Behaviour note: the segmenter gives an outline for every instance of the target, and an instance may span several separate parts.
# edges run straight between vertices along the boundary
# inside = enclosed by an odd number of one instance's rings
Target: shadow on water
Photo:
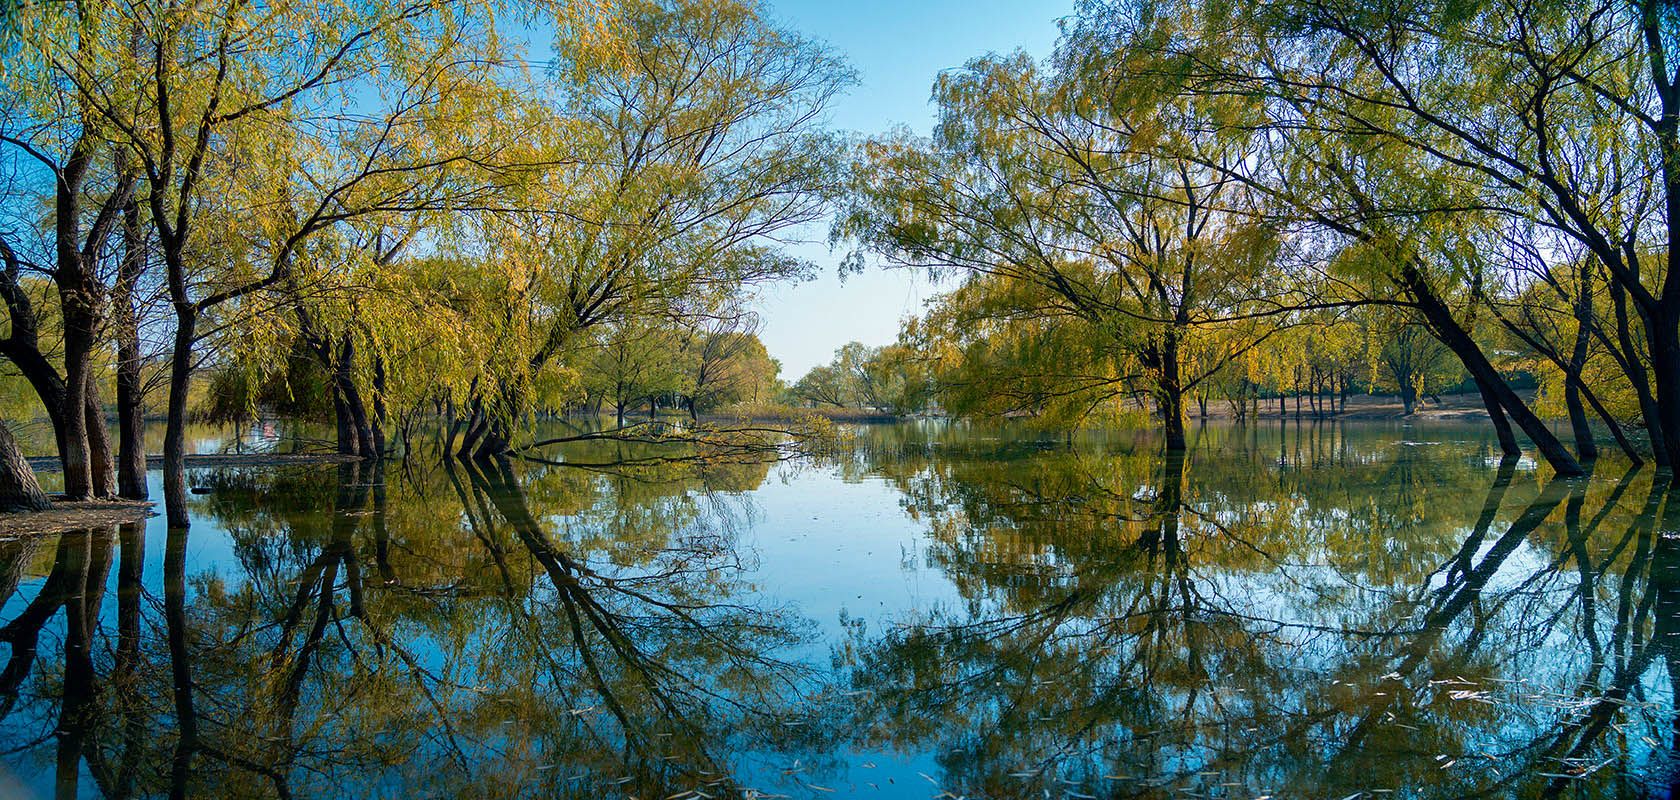
[[[1,542],[0,794],[29,797],[630,796],[788,794],[922,797],[944,791],[975,796],[1337,796],[1396,789],[1418,796],[1673,796],[1680,731],[1673,709],[1680,686],[1680,501],[1647,471],[1604,462],[1592,478],[1566,480],[1510,459],[1474,428],[1282,424],[1195,431],[1189,455],[1163,456],[1147,437],[1117,431],[1042,438],[1020,430],[922,424],[865,428],[831,452],[792,463],[649,459],[621,444],[589,444],[567,465],[493,462],[203,471],[192,533],[136,524]],[[855,514],[880,512],[848,498],[886,497],[909,527],[901,573],[940,587],[925,601],[844,622],[835,632],[769,587],[811,579],[759,554],[759,543],[813,533],[801,492],[838,497]],[[898,590],[868,576],[831,576],[866,609]]]

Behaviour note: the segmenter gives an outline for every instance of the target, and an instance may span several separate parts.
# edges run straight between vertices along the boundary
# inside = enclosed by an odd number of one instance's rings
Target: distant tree
[[[745,313],[727,313],[720,315],[707,315],[685,329],[682,346],[686,372],[682,389],[685,404],[694,419],[703,411],[711,411],[734,403],[757,403],[773,397],[779,367],[755,332],[757,318]]]
[[[1442,385],[1456,383],[1462,380],[1463,372],[1452,352],[1438,341],[1419,323],[1403,321],[1387,332],[1380,357],[1387,376],[1402,402],[1404,413],[1409,416],[1415,412],[1421,394],[1437,392]]]

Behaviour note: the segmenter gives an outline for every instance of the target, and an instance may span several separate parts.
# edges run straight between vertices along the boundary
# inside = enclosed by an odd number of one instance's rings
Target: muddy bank
[[[99,527],[142,521],[152,515],[152,502],[107,500],[69,501],[55,498],[51,507],[41,511],[0,514],[0,540],[47,535]]]

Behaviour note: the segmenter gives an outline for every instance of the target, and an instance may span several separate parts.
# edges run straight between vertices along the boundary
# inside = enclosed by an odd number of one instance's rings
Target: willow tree
[[[125,32],[124,47],[105,55],[115,80],[91,80],[81,54],[30,41],[65,79],[72,102],[86,106],[112,133],[146,187],[147,214],[164,274],[174,323],[164,453],[165,491],[170,525],[185,526],[184,432],[189,384],[203,336],[237,322],[238,308],[285,287],[301,249],[325,230],[365,215],[433,208],[457,188],[434,178],[445,166],[487,158],[475,128],[441,110],[445,97],[487,74],[480,62],[495,60],[498,46],[487,4],[415,2],[312,6],[235,2],[220,8],[188,3],[100,3],[83,6],[107,30]],[[416,150],[414,130],[453,122],[459,134],[455,148]]]
[[[1280,284],[1261,281],[1279,246],[1275,228],[1260,219],[1253,194],[1227,175],[1229,164],[1245,160],[1248,144],[1239,125],[1226,137],[1217,121],[1243,111],[1241,103],[1156,92],[1147,84],[1121,94],[1104,91],[1073,65],[1047,76],[1026,56],[981,59],[941,78],[935,90],[941,117],[932,141],[904,139],[870,142],[857,169],[856,198],[839,230],[894,263],[962,277],[966,306],[998,321],[1022,346],[990,349],[994,356],[1035,360],[1004,374],[1041,376],[1040,410],[1081,411],[1108,397],[1129,393],[1138,378],[1159,413],[1168,449],[1184,448],[1184,397],[1266,336],[1207,338],[1206,330],[1281,307]],[[1092,343],[1076,350],[1033,343],[1048,336]]]
[[[1554,464],[1569,472],[1578,469],[1520,399],[1500,384],[1435,296],[1468,293],[1478,286],[1431,284],[1405,228],[1448,230],[1467,212],[1535,227],[1543,236],[1543,252],[1561,260],[1578,249],[1597,261],[1620,314],[1613,332],[1606,320],[1593,320],[1589,347],[1613,343],[1626,352],[1626,376],[1637,392],[1656,461],[1670,465],[1680,453],[1680,439],[1668,434],[1680,421],[1680,281],[1665,266],[1680,250],[1674,216],[1680,213],[1679,65],[1674,52],[1680,14],[1671,3],[1598,0],[1587,3],[1405,3],[1374,6],[1349,0],[1286,0],[1245,7],[1199,2],[1093,4],[1082,17],[1100,29],[1143,8],[1151,15],[1184,19],[1206,36],[1186,46],[1167,42],[1185,85],[1195,91],[1263,98],[1275,113],[1270,135],[1322,155],[1315,183],[1328,189],[1307,213],[1320,223],[1367,243],[1386,240],[1392,275],[1492,399],[1491,411],[1516,421]],[[1375,151],[1403,169],[1382,175],[1379,183],[1336,177],[1334,171]],[[1421,174],[1454,192],[1415,192]]]
[[[1458,356],[1480,389],[1507,453],[1517,450],[1509,425],[1519,426],[1560,473],[1580,473],[1581,467],[1494,365],[1473,334],[1484,288],[1497,284],[1475,260],[1463,257],[1473,231],[1512,217],[1557,226],[1563,218],[1544,211],[1558,199],[1556,143],[1567,140],[1582,148],[1597,135],[1618,143],[1624,138],[1599,125],[1596,113],[1575,87],[1525,70],[1525,59],[1539,58],[1541,73],[1570,60],[1549,50],[1578,18],[1573,10],[1551,5],[1421,4],[1373,9],[1352,2],[1278,2],[1252,8],[1189,0],[1163,3],[1091,3],[1080,14],[1076,35],[1128,58],[1147,52],[1145,80],[1159,81],[1188,96],[1242,97],[1264,111],[1244,121],[1261,147],[1231,174],[1295,218],[1323,253],[1324,279],[1361,282],[1369,300],[1407,305]],[[1615,174],[1631,180],[1637,169],[1588,174],[1620,156],[1597,162],[1579,149],[1581,172],[1570,172],[1590,185]],[[1514,177],[1508,167],[1550,160],[1553,177]],[[1507,48],[1507,34],[1531,38],[1527,44]],[[1613,74],[1626,65],[1598,64]],[[1513,81],[1525,92],[1506,91]]]
[[[83,89],[93,86],[108,92],[122,92],[133,80],[128,65],[132,26],[98,3],[65,6],[10,4],[0,10],[0,46],[6,65],[0,72],[0,161],[10,177],[3,192],[7,218],[0,226],[0,298],[4,301],[11,329],[0,341],[0,352],[29,380],[52,423],[68,496],[79,498],[114,495],[111,454],[97,380],[109,293],[118,273],[113,245],[136,190],[136,176],[121,145],[112,145],[115,131]],[[37,294],[29,284],[31,274],[44,280],[52,291]],[[42,341],[47,326],[57,327],[53,340]],[[126,494],[134,495],[132,480],[125,480]]]
[[[551,165],[510,199],[511,208],[481,215],[466,248],[504,276],[511,294],[501,342],[511,357],[481,377],[468,409],[469,454],[488,455],[508,450],[517,425],[533,409],[528,385],[546,368],[578,350],[591,328],[723,307],[746,286],[804,275],[809,266],[783,253],[776,242],[823,215],[841,149],[820,124],[824,111],[851,74],[828,49],[777,25],[752,3],[669,0],[617,4],[618,37],[606,48],[562,36],[552,72],[554,113],[564,123],[535,145]]]
[[[768,402],[774,394],[780,366],[769,354],[758,334],[759,319],[755,314],[740,307],[730,307],[715,315],[702,315],[683,327],[681,354],[681,393],[693,420],[697,420],[701,411],[712,411],[731,404]]]

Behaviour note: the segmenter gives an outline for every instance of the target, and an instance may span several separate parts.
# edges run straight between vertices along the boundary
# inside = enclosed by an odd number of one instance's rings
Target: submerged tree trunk
[[[43,510],[50,506],[49,499],[40,487],[32,470],[5,424],[0,421],[0,513]]]
[[[1579,459],[1583,461],[1596,460],[1598,452],[1579,386],[1582,381],[1582,373],[1587,359],[1592,320],[1591,265],[1584,262],[1580,270],[1575,311],[1577,330],[1566,369],[1565,402]]]
[[[335,452],[341,455],[359,455],[358,444],[352,428],[351,417],[342,389],[335,378],[332,392],[335,426]]]
[[[1635,390],[1650,443],[1653,461],[1658,468],[1666,468],[1671,464],[1666,444],[1666,435],[1654,395],[1651,389],[1647,372],[1637,358],[1627,306],[1626,290],[1616,281],[1608,281],[1617,325],[1616,335],[1625,361],[1622,365],[1624,373]]]
[[[1144,353],[1143,362],[1156,373],[1156,400],[1162,420],[1164,445],[1169,454],[1186,450],[1184,393],[1180,370],[1177,332],[1168,332],[1162,336],[1161,342]]]
[[[369,421],[374,451],[378,456],[383,457],[387,450],[386,430],[388,414],[385,402],[387,383],[384,359],[376,355],[373,360],[373,412]],[[406,436],[402,437],[406,444]]]
[[[1404,287],[1416,302],[1416,306],[1441,342],[1454,352],[1467,370],[1492,398],[1490,406],[1497,405],[1531,440],[1544,458],[1560,476],[1581,476],[1586,472],[1556,437],[1509,386],[1465,330],[1460,326],[1447,307],[1434,293],[1415,266],[1409,265],[1403,271]]]
[[[1506,459],[1518,457],[1522,452],[1507,417],[1492,390],[1483,382],[1477,379],[1476,383],[1493,427],[1503,455]]]
[[[367,408],[355,379],[353,370],[355,354],[355,349],[351,334],[346,334],[339,344],[335,361],[335,378],[343,397],[344,407],[349,413],[349,420],[354,436],[356,454],[364,458],[376,458],[380,456],[375,444]]]
[[[1655,385],[1655,397],[1668,465],[1680,464],[1680,435],[1674,435],[1680,428],[1680,327],[1680,310],[1666,310],[1659,314],[1653,314],[1648,324],[1651,369]],[[1671,481],[1680,485],[1680,470],[1671,475]]]

